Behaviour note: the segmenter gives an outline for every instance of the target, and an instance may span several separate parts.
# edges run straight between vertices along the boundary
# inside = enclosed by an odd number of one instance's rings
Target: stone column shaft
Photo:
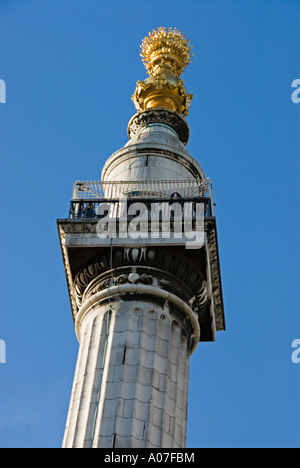
[[[182,322],[177,311],[169,304],[149,298],[146,302],[137,298],[135,301],[122,299],[93,304],[81,323],[81,342],[63,447],[68,448],[84,447],[89,448],[152,448],[156,447],[175,448],[185,447],[186,438],[190,339],[187,335],[187,327]]]

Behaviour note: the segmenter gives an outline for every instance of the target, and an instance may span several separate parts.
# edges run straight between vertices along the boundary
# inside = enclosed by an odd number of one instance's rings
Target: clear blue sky
[[[127,123],[135,112],[131,97],[137,80],[147,77],[138,52],[141,39],[157,26],[173,26],[183,30],[194,46],[194,60],[183,76],[187,89],[194,97],[187,120],[192,132],[188,147],[214,185],[227,331],[218,334],[216,344],[200,344],[191,361],[188,436],[188,447],[300,447],[300,365],[291,363],[292,341],[300,338],[300,251],[299,246],[300,216],[300,106],[291,102],[291,82],[300,77],[300,0],[167,0],[137,1],[63,0],[0,0],[0,76],[7,84],[7,104],[0,104],[1,238],[1,286],[0,337],[7,345],[7,364],[0,364],[0,447],[61,447],[78,348],[74,331],[56,225],[56,218],[67,217],[73,182],[78,179],[99,179],[104,161],[127,142]]]

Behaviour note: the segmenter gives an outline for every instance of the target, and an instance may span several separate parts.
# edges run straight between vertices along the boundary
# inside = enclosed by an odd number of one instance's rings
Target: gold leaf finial
[[[149,109],[161,107],[172,110],[183,116],[187,116],[192,98],[192,94],[188,94],[183,81],[180,77],[187,65],[189,65],[193,56],[191,43],[180,30],[169,28],[168,30],[164,27],[160,27],[156,30],[154,30],[145,37],[141,46],[141,56],[144,64],[150,77],[143,81],[138,81],[136,89],[132,99],[138,111],[142,112]]]
[[[153,76],[157,74],[162,66],[173,72],[176,77],[179,77],[183,72],[187,65],[189,65],[193,56],[191,43],[180,30],[169,28],[168,30],[164,27],[160,27],[144,38],[141,47],[141,54],[142,60],[150,76]]]

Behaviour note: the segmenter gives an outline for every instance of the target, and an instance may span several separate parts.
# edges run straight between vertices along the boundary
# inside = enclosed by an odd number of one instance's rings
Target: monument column
[[[133,97],[138,113],[130,120],[128,127],[129,142],[109,158],[103,168],[101,181],[75,181],[69,218],[57,220],[76,334],[80,345],[63,445],[64,448],[184,448],[186,444],[189,370],[190,358],[201,341],[215,341],[216,331],[225,330],[217,235],[211,184],[198,163],[191,157],[186,147],[190,131],[185,120],[192,97],[186,90],[179,76],[191,61],[191,45],[184,35],[175,29],[159,28],[144,39],[142,46],[142,57],[150,76],[144,81],[139,81]],[[197,217],[201,213],[201,223]]]

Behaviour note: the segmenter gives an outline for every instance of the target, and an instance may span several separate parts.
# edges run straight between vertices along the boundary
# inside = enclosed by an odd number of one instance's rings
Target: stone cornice
[[[60,242],[62,253],[64,266],[69,294],[72,311],[73,317],[74,318],[75,311],[77,311],[76,296],[74,289],[74,285],[71,270],[69,261],[68,250],[66,246],[66,233],[65,228],[62,224],[61,226],[58,222],[58,227]]]
[[[212,288],[213,297],[214,303],[216,326],[216,331],[225,331],[225,319],[223,297],[222,288],[221,273],[219,255],[218,245],[216,224],[214,219],[214,222],[210,222],[210,226],[208,226],[207,234],[208,252],[210,260]]]

